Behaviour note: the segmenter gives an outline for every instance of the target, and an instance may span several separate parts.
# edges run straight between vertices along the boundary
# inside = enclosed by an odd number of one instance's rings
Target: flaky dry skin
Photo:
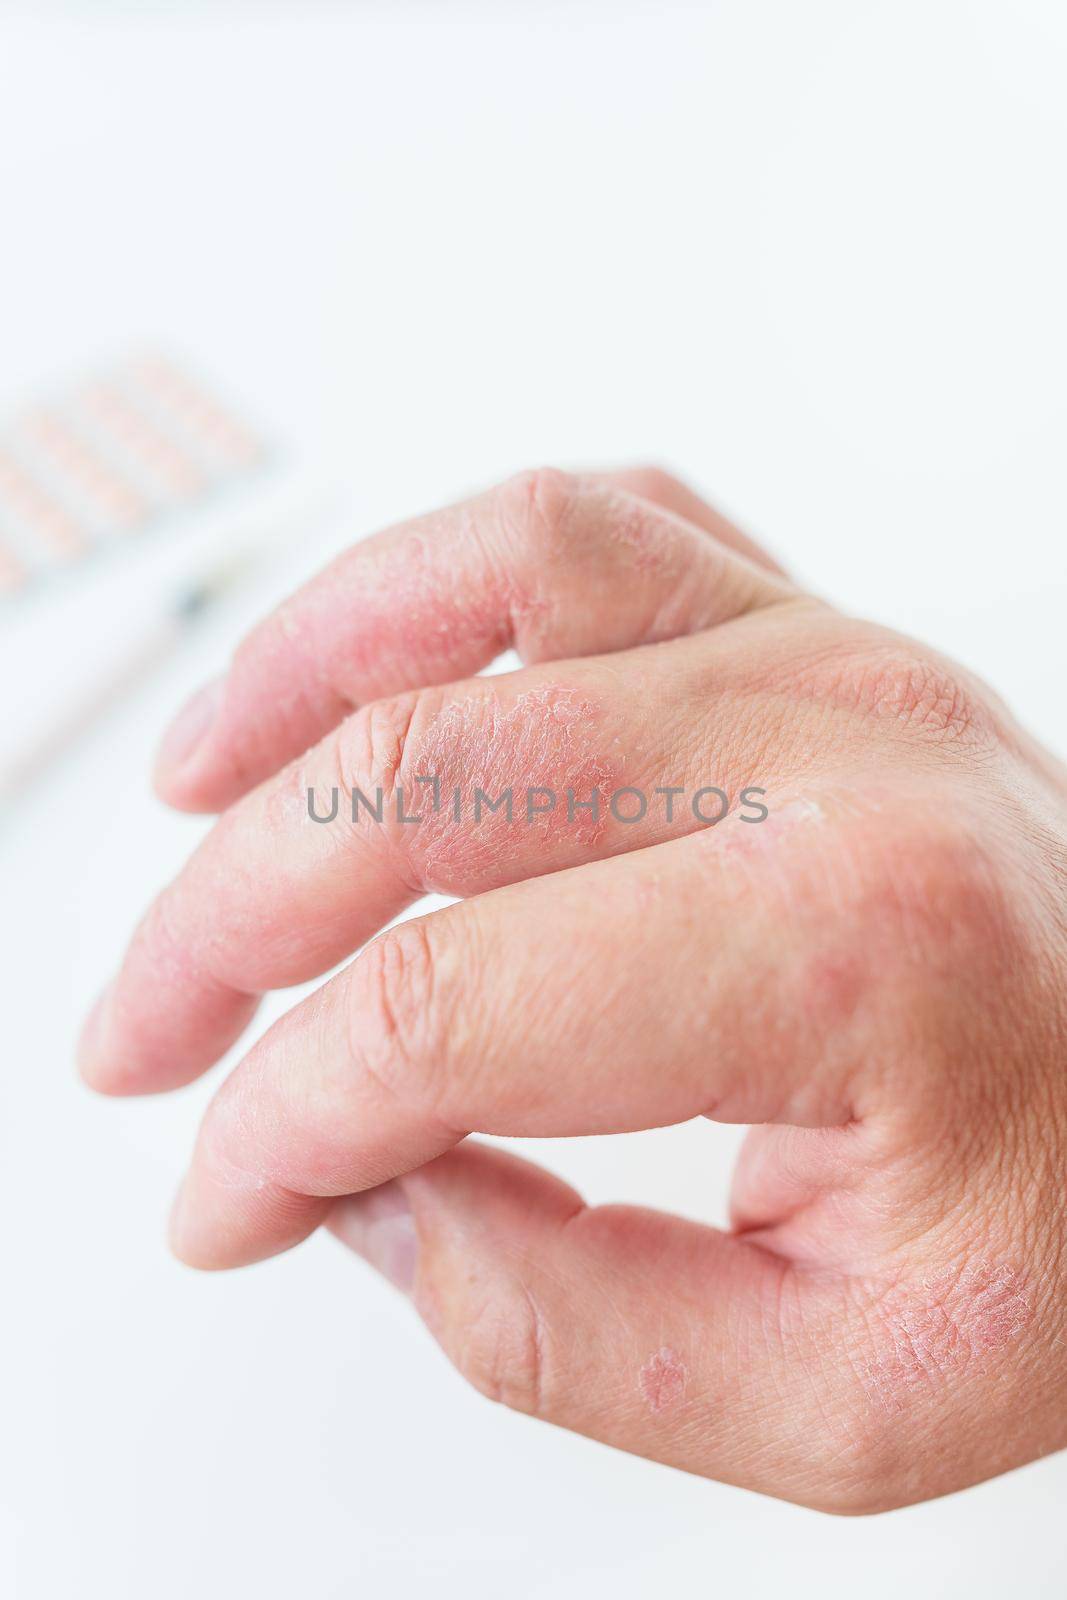
[[[1067,1444],[1064,1245],[1067,1154],[1066,776],[980,683],[926,649],[799,594],[770,559],[680,485],[656,472],[581,478],[543,471],[359,545],[246,640],[226,680],[171,733],[157,775],[165,799],[224,814],[184,872],[149,912],[82,1043],[85,1077],[107,1093],[164,1090],[197,1076],[240,1035],[262,990],[318,976],[372,939],[352,963],[273,1027],[229,1077],[208,1112],[174,1219],[174,1248],[193,1265],[232,1267],[291,1247],[324,1221],[407,1291],[454,1362],[482,1392],[565,1426],[689,1470],[840,1512],[873,1511],[947,1492]],[[592,1208],[547,1173],[465,1135],[575,1135],[662,1126],[699,1115],[753,1124],[735,1179],[730,1233],[627,1207]],[[682,793],[718,784],[732,799],[725,821],[705,827],[686,800],[629,822],[601,808],[455,820],[417,781],[432,772],[444,790]],[[384,796],[382,822],[341,809],[327,826],[308,816],[307,790]],[[448,909],[372,937],[427,887],[461,897]],[[471,677],[511,643],[528,664],[507,676]],[[768,815],[754,826],[734,802],[747,785],[765,788]]]

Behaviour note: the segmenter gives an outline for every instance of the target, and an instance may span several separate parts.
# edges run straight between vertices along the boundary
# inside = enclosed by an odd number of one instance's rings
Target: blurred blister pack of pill
[[[248,420],[217,389],[169,357],[155,352],[135,355],[72,383],[69,389],[31,402],[0,424],[0,594],[11,600],[59,581],[89,562],[164,531],[179,535],[190,528],[192,516],[270,465],[272,448],[259,428]]]
[[[307,551],[326,524],[332,492],[324,486],[323,469],[258,415],[258,408],[171,355],[131,353],[9,409],[0,426],[0,809],[20,795],[180,640],[193,618],[221,597],[233,604],[253,567],[262,570],[266,554],[283,562],[285,549]]]

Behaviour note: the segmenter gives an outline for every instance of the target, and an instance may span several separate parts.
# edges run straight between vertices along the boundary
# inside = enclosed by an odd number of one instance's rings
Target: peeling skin
[[[473,694],[444,706],[405,760],[405,784],[420,774],[437,776],[440,781],[440,813],[433,813],[428,790],[419,791],[418,811],[424,816],[414,846],[422,852],[424,879],[430,888],[461,893],[469,882],[491,876],[502,883],[512,877],[512,864],[519,855],[528,857],[532,840],[548,851],[564,843],[569,854],[596,844],[607,825],[608,797],[616,782],[615,771],[597,751],[596,738],[601,719],[597,704],[572,688],[546,684],[521,692],[506,704],[496,692]],[[476,787],[495,800],[509,787],[513,791],[514,821],[509,823],[504,812],[483,811],[481,822],[458,829],[449,810],[458,787],[465,815],[469,817]],[[544,787],[557,795],[555,808],[526,821],[527,790]],[[598,814],[576,809],[574,821],[568,820],[566,790],[573,789],[576,803],[590,799],[595,789],[601,795]]]
[[[760,776],[744,773],[730,783],[731,813],[715,826],[701,831],[708,849],[742,862],[750,860],[765,871],[765,859],[779,854],[783,844],[790,844],[795,834],[802,841],[806,834],[817,847],[830,817],[819,800],[809,797],[795,798]],[[758,824],[742,821],[735,808],[739,803],[739,796],[746,788],[759,788],[765,791],[756,798],[768,808],[768,816]]]
[[[670,1346],[663,1346],[651,1355],[640,1370],[639,1377],[640,1390],[650,1413],[658,1415],[684,1402],[689,1376],[688,1369],[676,1352]]]
[[[430,546],[434,532],[431,517],[419,531],[406,532],[384,555],[379,551],[342,557],[331,571],[332,584],[304,591],[275,612],[274,629],[290,663],[295,651],[304,675],[341,685],[378,684],[377,692],[386,692],[407,663],[398,658],[396,615],[402,611],[428,681],[434,677],[433,662],[447,663],[449,677],[476,671],[511,643],[509,618],[518,603],[509,579],[487,567],[479,587],[473,587],[470,572],[457,569],[452,579],[446,564],[434,559]],[[346,612],[359,616],[359,627],[337,631],[328,627],[331,619]],[[456,639],[466,640],[466,650],[457,657]],[[330,639],[331,650],[324,654],[322,640]]]
[[[635,570],[642,573],[657,572],[677,559],[679,542],[677,527],[669,516],[661,512],[650,514],[649,509],[639,500],[623,493],[611,496],[612,508],[608,536],[613,544],[628,551]]]
[[[1025,1277],[1010,1263],[981,1263],[943,1272],[914,1284],[901,1284],[882,1295],[871,1317],[875,1353],[865,1364],[862,1376],[869,1393],[887,1410],[900,1411],[912,1396],[967,1369],[983,1370],[994,1357],[1010,1350],[1024,1336],[1034,1317],[1032,1298]]]

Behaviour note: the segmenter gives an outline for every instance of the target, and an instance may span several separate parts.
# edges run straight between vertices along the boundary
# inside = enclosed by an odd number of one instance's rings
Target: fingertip
[[[98,997],[82,1026],[75,1048],[76,1073],[84,1085],[95,1093],[112,1098],[126,1098],[168,1092],[186,1085],[200,1074],[203,1065],[198,1061],[187,1063],[175,1058],[150,1063],[138,1052],[131,1053],[129,1044],[123,1045],[118,1037],[123,1031],[114,1024],[114,984],[110,984]]]
[[[167,1221],[166,1238],[171,1254],[183,1265],[201,1272],[217,1271],[243,1264],[243,1260],[234,1258],[232,1249],[227,1249],[225,1235],[216,1228],[204,1224],[203,1182],[195,1182],[191,1171],[182,1178],[175,1193]]]
[[[118,1098],[136,1092],[130,1083],[128,1075],[121,1071],[115,1052],[109,1046],[110,1020],[113,986],[109,984],[100,994],[91,1008],[82,1026],[76,1046],[75,1057],[76,1070],[82,1082],[95,1093]]]
[[[217,808],[208,788],[211,777],[209,756],[210,734],[217,721],[225,679],[219,678],[198,690],[185,704],[172,721],[161,742],[153,768],[153,785],[156,793],[164,802],[178,809],[195,812],[209,811]]]
[[[303,1241],[325,1220],[332,1203],[331,1198],[305,1195],[284,1188],[259,1174],[239,1168],[226,1156],[205,1146],[203,1130],[196,1154],[176,1194],[168,1222],[168,1242],[172,1253],[184,1264],[202,1271],[218,1271],[251,1265],[287,1251]]]
[[[207,1272],[220,1270],[231,1263],[220,1257],[217,1251],[206,1247],[207,1241],[192,1223],[188,1201],[189,1182],[187,1175],[180,1182],[175,1192],[167,1220],[166,1239],[171,1254],[180,1264],[196,1271]]]
[[[226,801],[211,797],[191,785],[168,776],[152,775],[152,789],[158,799],[172,810],[192,815],[215,815],[225,809]]]

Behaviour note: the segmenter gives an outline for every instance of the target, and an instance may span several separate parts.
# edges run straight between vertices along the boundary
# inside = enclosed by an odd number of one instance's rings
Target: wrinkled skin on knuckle
[[[862,715],[939,739],[949,740],[992,735],[991,722],[980,699],[961,673],[922,650],[899,643],[861,653],[852,663],[841,695]]]
[[[876,1514],[902,1502],[894,1496],[894,1469],[879,1420],[842,1392],[842,1385],[827,1381],[823,1375],[821,1394],[817,1401],[814,1392],[795,1398],[789,1430],[792,1439],[768,1486],[779,1498],[832,1515],[853,1516]]]
[[[804,1441],[802,1451],[794,1441],[785,1456],[776,1492],[791,1500],[835,1515],[872,1515],[951,1493],[1063,1446],[1062,1397],[1048,1371],[1049,1338],[1033,1277],[1005,1261],[970,1255],[936,1265],[902,1257],[875,1276],[824,1274],[809,1280],[802,1326],[788,1337],[795,1359],[801,1361],[810,1388],[794,1397],[789,1430]]]
[[[954,1257],[942,1246],[932,1257],[925,1247],[873,1279],[855,1278],[849,1287],[855,1310],[850,1322],[851,1415],[858,1419],[858,1434],[876,1470],[871,1474],[893,1504],[906,1504],[948,1493],[999,1474],[1064,1446],[1064,1383],[1053,1354],[1063,1331],[1063,1314],[1053,1303],[1059,1292],[1050,1281],[1048,1262],[1006,1257],[1001,1240],[985,1244],[973,1237]]]
[[[1004,867],[997,843],[975,831],[951,789],[887,795],[897,814],[873,808],[851,839],[852,871],[845,904],[848,937],[885,989],[892,1006],[903,1006],[929,1044],[956,1040],[959,1021],[976,1012],[994,1026],[996,1006],[989,1001],[1003,991],[1005,973],[1024,963],[1031,936],[1007,890]]]
[[[557,638],[569,628],[566,609],[572,571],[583,564],[589,539],[589,518],[582,513],[586,495],[582,481],[570,474],[548,467],[525,471],[506,481],[492,495],[491,520],[503,535],[499,550],[489,556],[499,567],[502,581],[509,582],[511,635],[522,660],[533,663],[559,653]],[[495,550],[495,541],[488,541],[487,550]]]
[[[765,1343],[769,1366],[761,1367],[759,1342],[752,1345],[752,1371],[732,1375],[727,1393],[721,1392],[722,1379],[714,1357],[692,1387],[704,1387],[700,1432],[685,1431],[687,1457],[681,1462],[713,1479],[731,1480],[810,1508],[838,1515],[871,1515],[913,1498],[907,1483],[907,1442],[896,1436],[888,1418],[855,1380],[854,1341],[855,1320],[845,1279],[828,1273],[810,1280],[806,1271],[786,1267],[778,1276],[778,1287],[767,1292],[756,1339]],[[738,1452],[736,1439],[748,1441]]]
[[[535,569],[582,568],[591,560],[607,565],[625,557],[638,570],[653,566],[677,544],[677,525],[670,513],[665,513],[654,503],[676,486],[667,474],[651,467],[628,475],[626,487],[548,467],[522,473],[499,490],[502,516],[523,544],[525,563]]]
[[[568,554],[570,531],[581,491],[581,480],[567,472],[552,467],[539,467],[522,472],[506,482],[498,492],[502,517],[526,546],[527,560],[552,562]]]
[[[908,1098],[926,1059],[937,1070],[956,1015],[985,996],[997,972],[1001,948],[988,923],[996,888],[988,886],[970,853],[941,845],[935,829],[913,818],[904,807],[886,815],[865,797],[839,805],[833,797],[795,801],[793,817],[783,805],[757,842],[741,841],[747,851],[774,848],[781,923],[789,936],[769,992],[775,1003],[760,1038],[774,1069],[785,1071],[798,1040],[810,1038],[822,1064],[823,1088],[837,1081],[854,1114]],[[778,1108],[784,1121],[823,1121],[828,1107],[815,1104],[807,1116],[799,1102]],[[780,1016],[790,1019],[784,1031],[772,1025]]]
[[[878,1515],[924,1499],[930,1495],[921,1470],[916,1471],[914,1451],[920,1447],[914,1437],[906,1444],[897,1431],[874,1407],[862,1402],[844,1407],[840,1415],[813,1445],[813,1478],[801,1502],[831,1515],[854,1517]]]
[[[514,479],[499,491],[498,515],[510,533],[511,569],[519,575],[512,596],[513,637],[526,662],[626,647],[685,634],[716,620],[720,609],[730,614],[732,593],[741,604],[753,586],[706,536],[629,488],[542,468]]]
[[[377,787],[381,787],[388,811],[395,803],[396,787],[399,782],[409,735],[420,704],[420,693],[414,692],[374,701],[348,718],[338,731],[336,738],[336,763],[339,782],[345,796],[357,788],[373,801]]]
[[[902,967],[916,1014],[926,1003],[931,1065],[941,1084],[979,1111],[984,1100],[998,1106],[1002,1113],[1031,1098],[1038,1064],[1049,1057],[1050,1031],[1058,1032],[1060,1049],[1066,1040],[1044,994],[1064,967],[1063,941],[1051,926],[1040,895],[1034,889],[1025,845],[983,818],[972,818],[963,803],[933,823],[921,823],[895,874],[892,887],[901,927]]]
[[[1064,1122],[1041,1064],[1063,1059],[1067,1036],[1061,1026],[1058,1048],[1049,1047],[1049,1006],[1040,996],[1062,968],[1049,952],[1049,933],[1017,872],[1016,855],[944,791],[932,805],[929,788],[884,790],[879,804],[852,800],[839,812],[833,798],[800,802],[796,825],[784,808],[768,826],[782,828],[774,847],[789,949],[776,968],[773,1008],[762,1033],[761,1070],[786,1068],[796,1047],[817,1050],[824,1098],[809,1106],[802,1091],[778,1109],[784,1122],[822,1122],[835,1105],[866,1128],[863,1140],[828,1129],[790,1140],[783,1132],[765,1131],[757,1170],[746,1162],[742,1210],[764,1223],[768,1217],[764,1194],[803,1195],[824,1188],[842,1159],[867,1182],[884,1165],[885,1216],[882,1242],[935,1223],[995,1181],[1000,1194],[1011,1173],[1015,1205],[1021,1200],[1016,1147],[1048,1177]],[[907,1206],[892,1206],[888,1192],[906,1170],[911,1186]],[[1039,1206],[1039,1181],[1029,1181],[1027,1204]],[[786,1153],[794,1175],[787,1180],[780,1163]],[[772,1025],[779,1015],[789,1015],[788,1030]]]
[[[366,1075],[388,1100],[398,1099],[406,1106],[432,1110],[441,1094],[446,1068],[453,986],[448,959],[440,959],[425,918],[404,923],[373,940],[352,966],[347,1002],[350,1037],[349,1054],[361,1073]]]
[[[963,750],[978,758],[995,750],[999,739],[1011,736],[1011,725],[995,696],[976,677],[923,644],[873,624],[859,623],[828,608],[812,615],[814,625],[798,641],[794,656],[780,668],[783,689],[799,701],[814,701],[828,711],[865,725],[879,738],[894,741],[908,735],[913,747],[945,748],[958,757]]]
[[[793,1330],[792,1349],[802,1357],[810,1389],[798,1399],[794,1426],[805,1442],[784,1485],[787,1498],[834,1515],[856,1516],[877,1514],[942,1494],[985,1475],[961,1460],[953,1384],[959,1352],[950,1339],[922,1338],[916,1308],[932,1304],[933,1294],[920,1282],[858,1279],[847,1275],[825,1274],[809,1280],[800,1302],[804,1306],[800,1327]]]
[[[452,1323],[446,1342],[447,1353],[461,1375],[483,1396],[507,1407],[536,1417],[544,1413],[545,1363],[545,1329],[535,1301],[516,1275],[510,1273],[497,1277],[473,1303],[466,1302],[464,1320]]]
[[[339,790],[339,817],[355,836],[372,842],[375,848],[385,852],[397,876],[415,896],[426,888],[419,873],[418,833],[422,825],[406,820],[424,808],[426,796],[416,778],[421,769],[417,760],[412,760],[411,745],[439,713],[444,691],[433,687],[375,701],[349,717],[334,737],[331,779]],[[328,806],[328,795],[323,791],[321,807]]]

